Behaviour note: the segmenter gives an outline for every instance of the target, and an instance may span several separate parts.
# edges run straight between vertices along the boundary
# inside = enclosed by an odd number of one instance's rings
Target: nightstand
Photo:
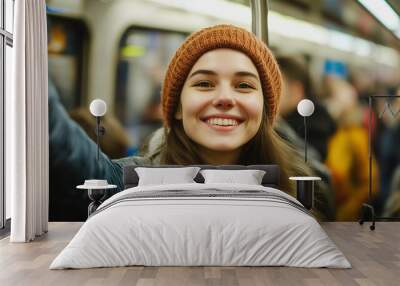
[[[106,180],[85,180],[85,181],[84,185],[80,185],[75,188],[80,189],[87,189],[88,191],[88,197],[90,198],[91,202],[88,207],[88,217],[99,207],[105,198],[107,193],[107,190],[117,188],[117,186],[115,185],[109,185]]]
[[[304,176],[302,177],[298,176],[300,177],[291,177],[288,179],[295,181],[296,181],[297,200],[301,202],[304,206],[306,208],[309,210],[314,207],[314,198],[315,182],[321,180],[321,178],[319,177]]]

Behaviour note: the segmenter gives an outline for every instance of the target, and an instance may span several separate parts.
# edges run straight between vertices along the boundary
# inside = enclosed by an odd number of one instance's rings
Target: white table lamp
[[[107,110],[107,107],[106,102],[100,99],[96,99],[92,101],[90,105],[90,110],[91,114],[97,117],[101,117],[105,115]]]
[[[104,100],[98,99],[96,99],[91,102],[90,107],[90,111],[92,115],[96,117],[96,128],[95,130],[97,142],[97,161],[99,161],[99,138],[100,136],[105,134],[105,128],[102,126],[100,126],[100,117],[104,116],[106,113],[107,109],[107,105]]]
[[[290,180],[296,181],[297,189],[297,199],[309,210],[313,208],[314,202],[314,196],[315,182],[322,179],[319,177],[290,177]],[[305,138],[304,136],[305,148],[305,161],[307,164],[307,117],[311,116],[314,112],[315,107],[312,101],[308,99],[303,99],[298,103],[297,108],[298,113],[304,118]]]
[[[308,99],[304,99],[300,101],[297,106],[297,110],[300,115],[303,116],[304,120],[305,135],[304,139],[305,143],[305,162],[307,162],[307,122],[306,118],[312,115],[314,111],[314,105],[312,101]]]

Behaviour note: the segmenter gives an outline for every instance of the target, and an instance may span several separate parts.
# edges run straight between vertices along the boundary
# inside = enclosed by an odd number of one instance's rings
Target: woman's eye
[[[212,86],[211,82],[207,81],[199,81],[201,82],[196,82],[198,83],[194,84],[194,86],[202,88],[208,88],[212,87]]]
[[[254,89],[254,87],[249,84],[245,82],[242,82],[238,84],[238,88],[245,89],[251,88],[249,89]]]

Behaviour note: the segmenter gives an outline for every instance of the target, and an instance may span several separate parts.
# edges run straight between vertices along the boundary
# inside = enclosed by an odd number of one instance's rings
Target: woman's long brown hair
[[[288,143],[281,138],[273,129],[269,123],[265,105],[264,105],[263,118],[258,131],[254,137],[243,146],[240,157],[237,164],[241,165],[272,164],[277,164],[280,168],[280,189],[288,193],[294,195],[294,184],[289,179],[290,176],[297,176],[308,175],[311,173],[309,169],[302,160],[300,154]],[[160,164],[184,165],[209,164],[205,162],[199,152],[198,144],[188,137],[185,132],[181,120],[174,120],[169,131],[165,127],[164,140],[160,146]]]

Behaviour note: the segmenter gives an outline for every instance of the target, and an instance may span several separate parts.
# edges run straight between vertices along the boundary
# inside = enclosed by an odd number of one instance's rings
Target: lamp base
[[[297,177],[291,177],[288,179],[296,181],[297,200],[302,203],[305,208],[309,210],[313,208],[314,206],[314,191],[316,187],[315,183],[316,181],[320,181],[321,179],[320,177],[306,176],[301,176]]]
[[[97,209],[101,204],[105,198],[106,196],[106,190],[104,189],[88,189],[88,196],[92,202],[89,204],[88,209],[88,217],[97,210]]]
[[[362,206],[361,213],[361,217],[358,224],[363,225],[364,222],[367,221],[368,217],[367,215],[368,211],[370,212],[371,216],[372,225],[370,225],[370,230],[375,230],[375,219],[376,219],[375,215],[375,211],[373,206],[369,204],[365,203]]]
[[[313,208],[314,194],[314,190],[315,186],[314,181],[309,180],[305,181],[298,180],[297,182],[296,180],[297,186],[297,199],[303,204],[305,208],[309,210]]]

